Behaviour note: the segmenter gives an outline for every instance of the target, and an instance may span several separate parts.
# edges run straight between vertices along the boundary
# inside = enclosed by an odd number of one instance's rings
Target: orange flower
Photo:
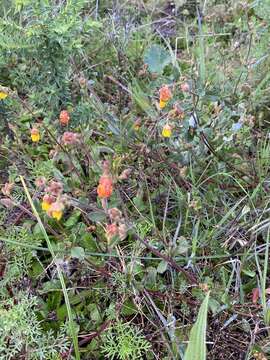
[[[172,94],[170,89],[168,85],[165,85],[161,87],[159,91],[159,100],[160,100],[159,104],[161,109],[165,107],[168,101],[172,98]]]
[[[59,122],[60,120],[61,125],[65,126],[68,125],[70,118],[69,112],[66,110],[62,110],[60,113],[59,118]]]
[[[108,198],[112,195],[113,189],[113,182],[111,177],[109,176],[102,176],[99,181],[99,184],[97,188],[97,192],[99,197],[102,198]]]
[[[159,91],[160,96],[160,100],[168,102],[166,101],[169,101],[171,99],[172,95],[171,91],[168,85],[165,85],[161,87]]]

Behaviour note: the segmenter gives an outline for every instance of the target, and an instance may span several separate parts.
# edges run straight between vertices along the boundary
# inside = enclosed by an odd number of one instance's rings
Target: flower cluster
[[[63,186],[61,182],[52,180],[45,189],[45,194],[43,197],[41,205],[43,211],[45,211],[49,217],[51,217],[57,220],[58,221],[62,218],[65,206],[65,200],[63,196],[62,195],[63,190]]]
[[[108,210],[108,215],[110,219],[111,223],[106,225],[106,236],[109,243],[111,242],[114,237],[119,237],[121,241],[122,240],[126,238],[127,234],[127,227],[124,220],[122,213],[118,208],[112,208]]]
[[[161,134],[163,137],[168,138],[172,136],[172,131],[174,127],[173,124],[169,123],[169,120],[180,119],[182,121],[185,115],[184,111],[178,103],[175,103],[172,108],[169,112],[168,111],[166,124],[163,126]],[[160,109],[163,109],[167,104],[172,97],[172,93],[168,85],[164,85],[160,88],[159,93],[159,103]],[[186,82],[180,85],[180,88],[183,93],[188,93],[190,92],[190,88],[189,84]]]

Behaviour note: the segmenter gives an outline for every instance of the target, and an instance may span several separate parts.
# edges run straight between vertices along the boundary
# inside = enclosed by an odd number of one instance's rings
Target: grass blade
[[[191,330],[189,343],[185,354],[184,360],[206,360],[206,339],[207,317],[208,306],[209,296],[209,292],[201,305],[197,319]]]
[[[61,284],[67,310],[69,321],[69,327],[73,342],[73,344],[75,352],[75,356],[76,360],[80,360],[80,356],[77,336],[74,322],[72,316],[71,308],[69,299],[64,279],[61,268],[57,262],[55,262],[59,279]],[[45,228],[37,211],[31,197],[26,184],[23,177],[21,175],[20,178],[25,192],[32,209],[34,216],[35,216],[40,227],[43,235],[47,243],[48,248],[51,254],[53,259],[55,259],[55,253],[52,246],[49,238]]]

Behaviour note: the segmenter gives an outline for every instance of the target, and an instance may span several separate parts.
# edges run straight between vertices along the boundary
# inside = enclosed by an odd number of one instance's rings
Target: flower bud
[[[62,136],[61,140],[64,145],[74,145],[79,143],[79,141],[80,135],[76,133],[72,132],[64,132],[64,134]]]
[[[182,92],[189,92],[190,91],[190,87],[188,83],[186,82],[185,82],[181,84],[180,87]]]
[[[117,208],[112,208],[108,210],[108,214],[110,218],[111,222],[119,222],[121,220],[122,216],[122,212]]]
[[[11,192],[14,186],[14,183],[5,183],[5,184],[2,188],[1,190],[3,194],[3,195],[8,196],[12,195],[11,194]]]
[[[63,186],[61,182],[52,180],[46,188],[45,191],[49,194],[56,197],[60,195],[61,194],[63,190]]]
[[[127,180],[129,177],[132,171],[131,169],[126,169],[120,174],[119,179],[120,180]]]

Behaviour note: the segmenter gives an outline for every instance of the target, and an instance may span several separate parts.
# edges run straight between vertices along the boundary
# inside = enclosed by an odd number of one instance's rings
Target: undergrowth
[[[230,1],[153,1],[3,0],[0,5],[0,249],[0,359],[186,359],[266,359],[270,356],[269,333],[269,160],[270,156],[269,133],[269,66],[270,4],[268,0]]]

